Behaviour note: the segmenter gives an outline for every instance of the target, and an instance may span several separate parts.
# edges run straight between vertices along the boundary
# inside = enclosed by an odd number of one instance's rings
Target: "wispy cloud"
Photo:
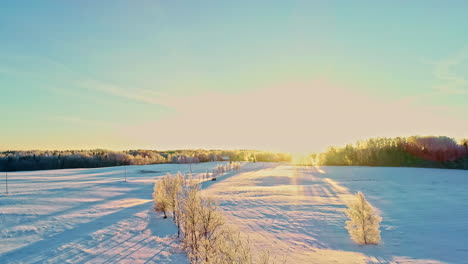
[[[87,78],[89,79],[82,79],[74,83],[78,86],[80,86],[94,92],[101,92],[113,96],[134,101],[145,103],[163,105],[167,106],[166,102],[168,98],[168,94],[160,93],[149,90],[133,87],[124,87],[107,82],[102,81],[95,79]]]
[[[36,84],[41,84],[39,87],[53,93],[65,93],[72,86],[74,94],[84,93],[88,94],[101,93],[112,97],[116,97],[138,102],[152,104],[162,105],[172,107],[172,106],[166,103],[171,101],[168,95],[166,94],[136,87],[125,87],[110,81],[106,81],[91,75],[81,72],[58,60],[43,56],[9,53],[0,52],[0,57],[3,61],[0,65],[0,75],[6,75],[24,79],[35,80]],[[31,68],[27,65],[42,65],[42,67],[35,67]]]
[[[96,127],[109,128],[116,128],[121,126],[121,124],[117,123],[99,120],[92,120],[84,119],[74,116],[51,116],[44,118],[47,121],[70,123],[76,124],[82,126]]]
[[[435,85],[434,88],[436,90],[448,94],[464,94],[468,95],[468,80],[464,76],[460,76],[455,72],[457,68],[464,64],[468,62],[468,48],[466,48],[445,59],[434,62],[429,62],[434,68],[433,72],[436,79],[438,80],[439,84]]]

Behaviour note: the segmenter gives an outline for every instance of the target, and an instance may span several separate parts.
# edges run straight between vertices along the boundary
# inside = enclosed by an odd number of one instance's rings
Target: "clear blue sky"
[[[455,137],[468,137],[468,5],[466,1],[138,1],[45,1],[4,1],[0,10],[0,110],[2,114],[0,129],[0,149],[139,148],[259,148],[277,150],[318,150],[329,144],[340,144],[371,136],[403,136],[417,134],[443,134]]]

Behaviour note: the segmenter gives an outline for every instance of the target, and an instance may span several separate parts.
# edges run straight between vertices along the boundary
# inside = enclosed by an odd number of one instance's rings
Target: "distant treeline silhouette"
[[[410,167],[444,168],[459,169],[468,169],[468,139],[463,139],[458,142],[452,138],[444,136],[412,136],[410,137],[384,138],[374,138],[363,141],[359,141],[352,145],[347,145],[344,147],[331,147],[325,152],[318,154],[312,154],[311,159],[315,165],[344,166],[377,166]]]
[[[4,151],[0,152],[0,171],[16,171],[39,170],[77,168],[90,168],[129,165],[140,165],[166,163],[194,163],[214,161],[219,161],[228,159],[234,161],[255,161],[276,162],[291,161],[290,154],[250,150],[178,150],[166,151],[144,150],[114,151],[97,149],[95,150],[77,150],[55,151]]]

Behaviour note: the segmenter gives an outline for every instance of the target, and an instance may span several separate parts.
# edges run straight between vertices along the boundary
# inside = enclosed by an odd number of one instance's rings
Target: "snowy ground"
[[[164,175],[168,172],[175,173],[179,171],[186,173],[190,170],[189,165],[164,164],[160,165],[136,166],[126,166],[128,182],[124,182],[125,168],[121,167],[90,169],[76,169],[9,173],[10,196],[0,196],[0,263],[180,263],[187,263],[186,255],[180,250],[179,244],[172,237],[176,230],[170,220],[159,220],[152,208],[152,190],[155,179]],[[193,173],[201,173],[211,169],[219,163],[192,164]],[[0,188],[3,195],[4,186]]]
[[[286,263],[468,263],[468,171],[428,169],[347,167],[295,167],[282,164],[257,163],[244,165],[239,174],[231,173],[217,180],[203,183],[204,192],[220,199],[222,208],[232,223],[239,226],[241,231],[248,235],[255,249],[268,249],[280,259],[286,256]],[[154,180],[168,172],[189,172],[189,165],[162,164],[164,165],[127,166],[128,182],[124,182],[124,167],[10,173],[10,196],[0,196],[0,263],[188,263],[174,236],[176,229],[169,219],[163,220],[152,212],[151,194]],[[382,229],[383,245],[362,247],[353,244],[344,228],[346,203],[356,191],[362,191],[383,216]],[[193,164],[194,173],[202,173],[215,167],[217,163]]]
[[[406,168],[330,167],[299,167],[279,165],[272,165],[264,170],[244,173],[221,182],[206,189],[204,193],[217,197],[221,202],[221,206],[232,222],[248,235],[255,248],[269,250],[281,260],[284,256],[287,263],[459,263],[468,263],[468,191],[468,171]],[[377,207],[383,216],[382,229],[383,244],[377,246],[360,246],[353,244],[344,228],[346,219],[344,212],[347,202],[356,191],[362,191],[373,205]]]

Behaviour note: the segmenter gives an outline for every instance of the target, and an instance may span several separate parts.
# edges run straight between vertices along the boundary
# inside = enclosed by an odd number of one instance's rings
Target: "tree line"
[[[177,236],[182,242],[190,263],[195,264],[229,264],[233,263],[244,264],[270,264],[275,262],[267,252],[255,257],[252,256],[248,240],[242,238],[241,234],[233,229],[233,227],[227,224],[223,214],[218,208],[217,202],[211,198],[202,196],[200,190],[200,186],[197,181],[187,177],[179,172],[177,175],[168,174],[155,182],[153,196],[155,211],[162,213],[165,218],[172,218],[172,220],[177,227],[178,232]],[[231,168],[232,171],[237,168]]]
[[[452,138],[444,136],[412,136],[410,137],[382,138],[373,138],[363,141],[359,141],[354,144],[349,144],[343,147],[329,147],[326,152],[315,154],[311,154],[309,158],[310,163],[317,165],[340,166],[376,166],[409,167],[444,168],[457,169],[468,169],[468,139],[457,141]]]
[[[37,150],[33,151],[0,151],[0,171],[19,171],[80,168],[91,168],[115,166],[130,165],[141,165],[165,163],[193,163],[215,161],[219,161],[227,159],[234,161],[247,161],[278,162],[291,161],[290,154],[251,150],[171,150],[167,151],[145,150],[111,151],[112,150],[95,149],[97,150],[89,150],[41,151]]]

